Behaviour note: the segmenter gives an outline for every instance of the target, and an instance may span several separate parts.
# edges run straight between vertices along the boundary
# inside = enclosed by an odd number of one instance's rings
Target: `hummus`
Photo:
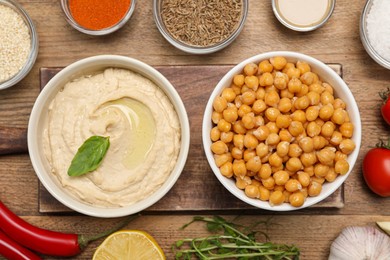
[[[81,77],[66,84],[50,103],[44,136],[44,150],[52,171],[63,187],[79,200],[100,207],[119,207],[133,204],[153,194],[168,178],[176,163],[180,147],[180,124],[176,111],[168,98],[163,91],[150,80],[138,74],[128,70],[115,68],[109,68],[100,73],[88,76]],[[110,147],[101,165],[94,171],[78,177],[69,177],[67,171],[74,156],[86,139],[93,135],[110,136]]]

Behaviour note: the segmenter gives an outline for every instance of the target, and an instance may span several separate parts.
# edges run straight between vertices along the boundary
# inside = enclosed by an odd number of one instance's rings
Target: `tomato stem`
[[[378,93],[380,97],[383,101],[383,103],[386,103],[389,97],[390,93],[390,89],[388,86],[387,90],[383,91],[382,91]]]
[[[387,142],[386,144],[381,138],[379,142],[379,143],[376,144],[377,149],[378,148],[382,148],[389,149],[390,151],[390,137]]]

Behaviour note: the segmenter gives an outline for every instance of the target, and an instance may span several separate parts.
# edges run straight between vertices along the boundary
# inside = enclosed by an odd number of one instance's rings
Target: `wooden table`
[[[39,93],[40,69],[44,67],[63,67],[79,59],[100,54],[115,54],[133,57],[154,66],[211,65],[235,64],[246,58],[259,53],[276,50],[288,50],[301,52],[310,55],[327,63],[341,64],[343,77],[354,95],[360,110],[363,128],[362,145],[358,160],[350,176],[344,184],[343,193],[343,208],[311,208],[288,213],[281,213],[258,210],[244,211],[243,222],[250,223],[272,217],[273,222],[280,224],[271,226],[268,231],[272,241],[297,245],[301,250],[301,259],[327,259],[331,243],[343,228],[350,225],[374,225],[375,221],[390,221],[390,200],[376,196],[368,189],[362,178],[361,163],[366,152],[381,138],[388,138],[389,130],[379,114],[380,99],[378,93],[390,85],[390,72],[376,64],[365,51],[360,41],[359,32],[359,20],[365,1],[337,1],[335,10],[331,18],[324,27],[309,33],[297,33],[283,27],[273,15],[270,1],[250,1],[249,12],[244,29],[238,38],[227,48],[214,54],[202,56],[189,55],[176,49],[166,42],[156,28],[152,15],[152,1],[138,0],[134,14],[129,23],[119,31],[107,37],[91,37],[80,33],[67,24],[57,0],[46,0],[32,1],[20,0],[20,4],[25,8],[35,22],[38,31],[40,45],[38,59],[30,74],[22,81],[14,87],[0,91],[0,126],[26,128],[32,106]],[[65,232],[93,234],[98,231],[114,225],[119,219],[102,219],[85,216],[73,212],[61,213],[42,213],[39,207],[39,183],[26,152],[21,154],[0,156],[0,199],[13,211],[27,221],[35,225],[49,229]],[[201,225],[194,225],[183,231],[178,228],[191,220],[193,215],[205,215],[220,214],[227,218],[232,218],[241,212],[232,210],[226,211],[213,211],[206,208],[201,210],[169,211],[147,211],[139,218],[129,224],[127,228],[147,231],[155,237],[165,252],[168,259],[174,258],[169,248],[176,239],[208,234]],[[89,259],[102,239],[91,244],[77,259]],[[192,74],[191,77],[200,78],[203,75]],[[180,200],[190,200],[190,197],[180,197]]]

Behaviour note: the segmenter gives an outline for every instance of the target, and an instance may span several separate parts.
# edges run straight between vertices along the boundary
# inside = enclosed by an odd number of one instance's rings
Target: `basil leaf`
[[[109,137],[96,136],[92,136],[86,140],[80,147],[74,157],[68,170],[68,176],[80,176],[89,172],[96,170],[100,165],[110,145]]]

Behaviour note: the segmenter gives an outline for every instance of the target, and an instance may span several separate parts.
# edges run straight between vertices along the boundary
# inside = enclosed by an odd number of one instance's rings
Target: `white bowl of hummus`
[[[291,211],[305,208],[320,202],[332,194],[341,186],[351,173],[359,153],[362,131],[358,106],[350,89],[338,74],[326,64],[314,58],[301,53],[285,51],[276,51],[256,55],[245,60],[234,67],[219,81],[211,95],[205,109],[202,128],[202,136],[206,157],[216,177],[226,189],[243,202],[258,208],[273,211]]]
[[[138,60],[128,57],[112,55],[102,55],[82,59],[66,67],[53,77],[42,90],[33,106],[28,127],[28,148],[33,167],[39,179],[47,190],[59,201],[69,208],[84,214],[97,217],[118,217],[134,214],[143,210],[154,204],[170,190],[182,172],[188,155],[190,135],[188,118],[185,107],[178,93],[169,81],[160,73],[150,66]],[[96,169],[79,176],[70,176],[67,171],[79,148],[91,136],[107,137],[110,143],[106,153]]]

